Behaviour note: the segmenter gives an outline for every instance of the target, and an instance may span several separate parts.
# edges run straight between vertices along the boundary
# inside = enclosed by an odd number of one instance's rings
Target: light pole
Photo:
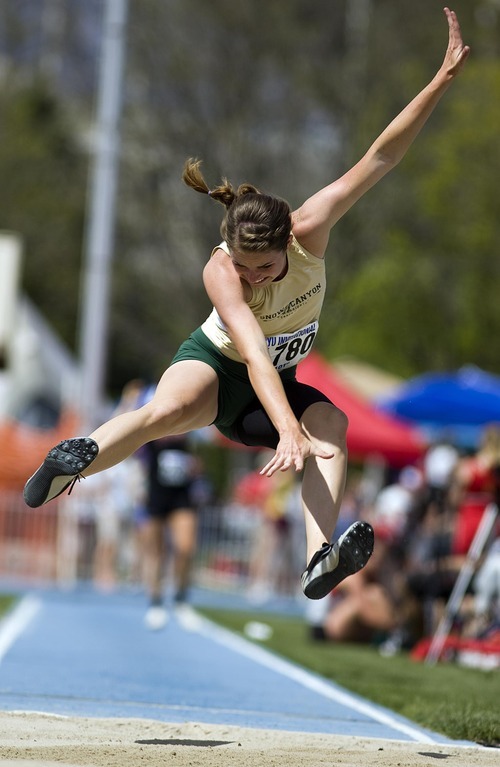
[[[120,139],[119,129],[122,101],[127,0],[106,0],[105,6],[98,92],[97,114],[94,142],[94,158],[88,207],[83,282],[80,315],[80,356],[82,368],[80,404],[81,413],[86,431],[92,430],[100,417],[103,401],[109,313],[110,268],[114,245],[115,215]]]

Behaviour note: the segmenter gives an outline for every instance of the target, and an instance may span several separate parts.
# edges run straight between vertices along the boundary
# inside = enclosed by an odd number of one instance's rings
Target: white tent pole
[[[443,615],[432,639],[425,661],[429,664],[434,664],[438,661],[451,629],[455,618],[462,604],[465,594],[473,576],[479,559],[482,554],[497,518],[498,508],[495,503],[490,503],[485,509],[464,563],[455,582]]]

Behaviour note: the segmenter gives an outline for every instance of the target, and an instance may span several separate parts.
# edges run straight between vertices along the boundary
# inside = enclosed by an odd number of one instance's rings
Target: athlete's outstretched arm
[[[441,66],[432,80],[402,111],[384,130],[357,164],[338,179],[309,198],[293,215],[293,231],[299,242],[312,253],[320,257],[324,256],[331,228],[351,207],[356,201],[386,174],[400,162],[456,76],[461,70],[471,50],[463,42],[458,20],[455,13],[445,8],[449,32],[448,46]]]

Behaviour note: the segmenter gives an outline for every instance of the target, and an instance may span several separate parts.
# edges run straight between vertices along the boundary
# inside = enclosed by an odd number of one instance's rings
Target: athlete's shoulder
[[[296,255],[309,262],[316,263],[320,263],[324,262],[324,258],[322,256],[318,256],[313,253],[297,238],[296,234],[292,230],[292,237],[287,252],[292,255]]]
[[[211,252],[211,259],[218,251],[222,251],[226,256],[230,256],[230,252],[227,244],[224,240],[221,243],[213,248]]]

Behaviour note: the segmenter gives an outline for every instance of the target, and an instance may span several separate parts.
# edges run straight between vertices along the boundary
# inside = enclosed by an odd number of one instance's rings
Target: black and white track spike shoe
[[[329,593],[341,582],[347,577],[361,570],[367,563],[373,551],[374,543],[374,534],[371,525],[365,522],[357,521],[350,526],[342,536],[333,544],[324,543],[321,549],[314,554],[307,568],[301,576],[301,583],[304,594],[311,599],[321,599]]]
[[[99,451],[97,443],[93,439],[88,438],[74,438],[63,441],[50,450],[47,456],[42,464],[26,483],[24,490],[24,499],[26,504],[31,507],[38,507],[46,503],[62,493],[69,487],[70,492],[75,482],[80,479],[81,473],[92,463]]]

